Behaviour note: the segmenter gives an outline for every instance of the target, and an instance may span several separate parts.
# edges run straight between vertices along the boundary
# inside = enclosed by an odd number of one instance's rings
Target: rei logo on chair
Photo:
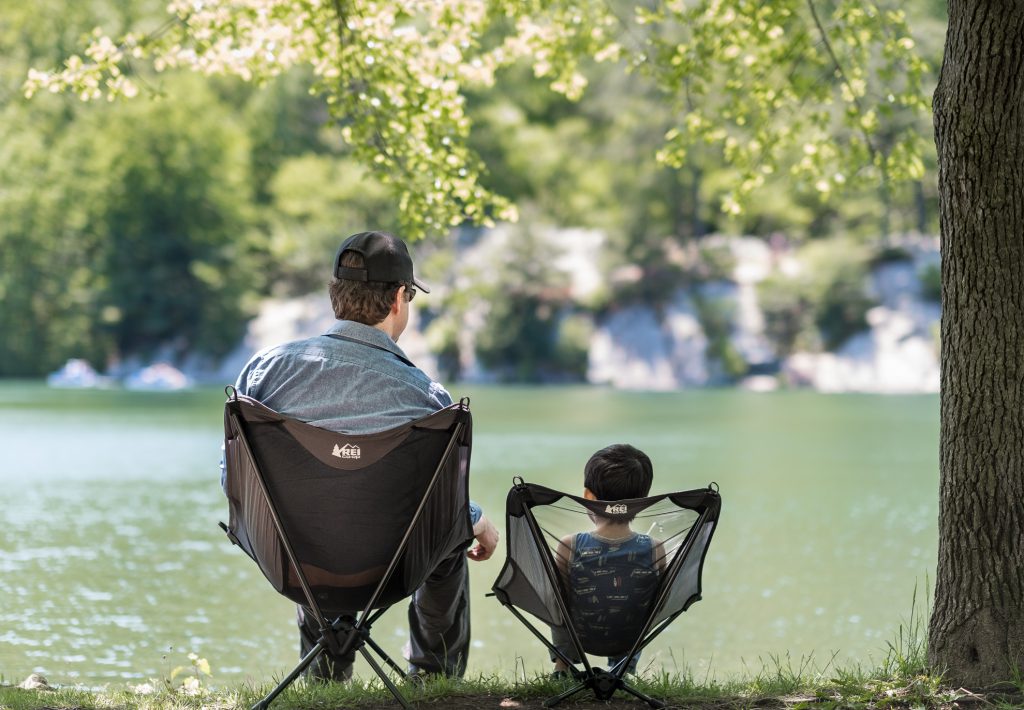
[[[337,444],[334,445],[332,455],[339,458],[346,459],[361,459],[361,450],[359,446],[353,444],[347,443],[341,446]]]

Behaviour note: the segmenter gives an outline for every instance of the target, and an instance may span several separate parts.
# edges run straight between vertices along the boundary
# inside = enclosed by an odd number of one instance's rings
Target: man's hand
[[[475,561],[483,561],[489,559],[492,555],[497,547],[500,537],[497,529],[486,516],[482,515],[473,528],[473,533],[476,540],[476,544],[466,552],[468,558]]]

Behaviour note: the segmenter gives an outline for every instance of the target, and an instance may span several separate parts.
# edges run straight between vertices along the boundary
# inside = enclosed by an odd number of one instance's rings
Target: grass
[[[667,702],[670,707],[703,710],[728,710],[743,708],[839,709],[982,708],[997,710],[1024,707],[1024,683],[1021,678],[1009,679],[1014,691],[983,696],[945,686],[940,676],[928,672],[925,615],[917,612],[916,590],[909,620],[901,625],[876,668],[836,668],[833,655],[822,667],[811,657],[770,656],[744,678],[722,682],[707,676],[697,679],[687,670],[672,673],[647,669],[633,684],[642,692]],[[138,687],[113,688],[96,691],[74,688],[27,690],[0,684],[0,710],[89,710],[124,709],[141,710],[224,710],[250,707],[275,685],[208,689],[199,682],[203,674],[196,672],[182,684],[171,677]],[[418,707],[456,709],[494,708],[541,709],[543,700],[559,693],[568,686],[541,675],[529,677],[518,668],[514,680],[497,675],[458,680],[439,678],[420,683],[403,682],[399,688]],[[379,680],[358,679],[346,684],[295,683],[273,703],[274,710],[395,709],[400,707]],[[580,710],[609,707],[585,690],[560,706]],[[620,692],[611,706],[647,707]]]
[[[926,708],[984,706],[995,708],[1022,707],[1024,697],[981,698],[966,691],[944,688],[940,678],[922,674],[911,677],[840,669],[827,673],[812,670],[804,659],[795,665],[777,658],[750,679],[725,682],[712,681],[695,682],[691,676],[667,673],[648,674],[634,683],[643,692],[667,702],[670,707],[722,710],[734,708]],[[0,688],[0,707],[9,710],[97,710],[111,708],[129,708],[141,710],[223,710],[249,707],[271,688],[267,686],[188,691],[162,688],[146,695],[127,688],[92,691],[69,688],[50,690],[23,690],[8,686]],[[524,681],[510,681],[502,676],[484,676],[465,680],[431,679],[422,685],[405,683],[400,687],[409,700],[420,707],[443,708],[519,708],[523,710],[541,708],[543,700],[562,691],[567,686],[540,676]],[[274,710],[315,710],[336,708],[391,709],[399,707],[379,681],[357,680],[351,683],[322,685],[297,682],[274,702]],[[585,691],[563,705],[570,709],[607,707]],[[624,694],[618,694],[613,704],[644,708]]]

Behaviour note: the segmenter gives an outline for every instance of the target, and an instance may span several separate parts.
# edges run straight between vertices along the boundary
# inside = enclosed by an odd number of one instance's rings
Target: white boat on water
[[[173,391],[187,389],[193,384],[190,378],[173,366],[167,363],[156,363],[128,376],[124,381],[124,387],[131,390],[150,391]]]

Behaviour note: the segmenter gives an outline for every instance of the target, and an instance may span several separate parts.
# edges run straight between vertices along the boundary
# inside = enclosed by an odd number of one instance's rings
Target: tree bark
[[[1024,2],[950,0],[944,60],[934,99],[934,121],[939,164],[940,217],[942,240],[942,373],[940,468],[939,558],[929,638],[929,659],[933,671],[943,673],[952,684],[979,688],[1021,677],[1024,664]]]

